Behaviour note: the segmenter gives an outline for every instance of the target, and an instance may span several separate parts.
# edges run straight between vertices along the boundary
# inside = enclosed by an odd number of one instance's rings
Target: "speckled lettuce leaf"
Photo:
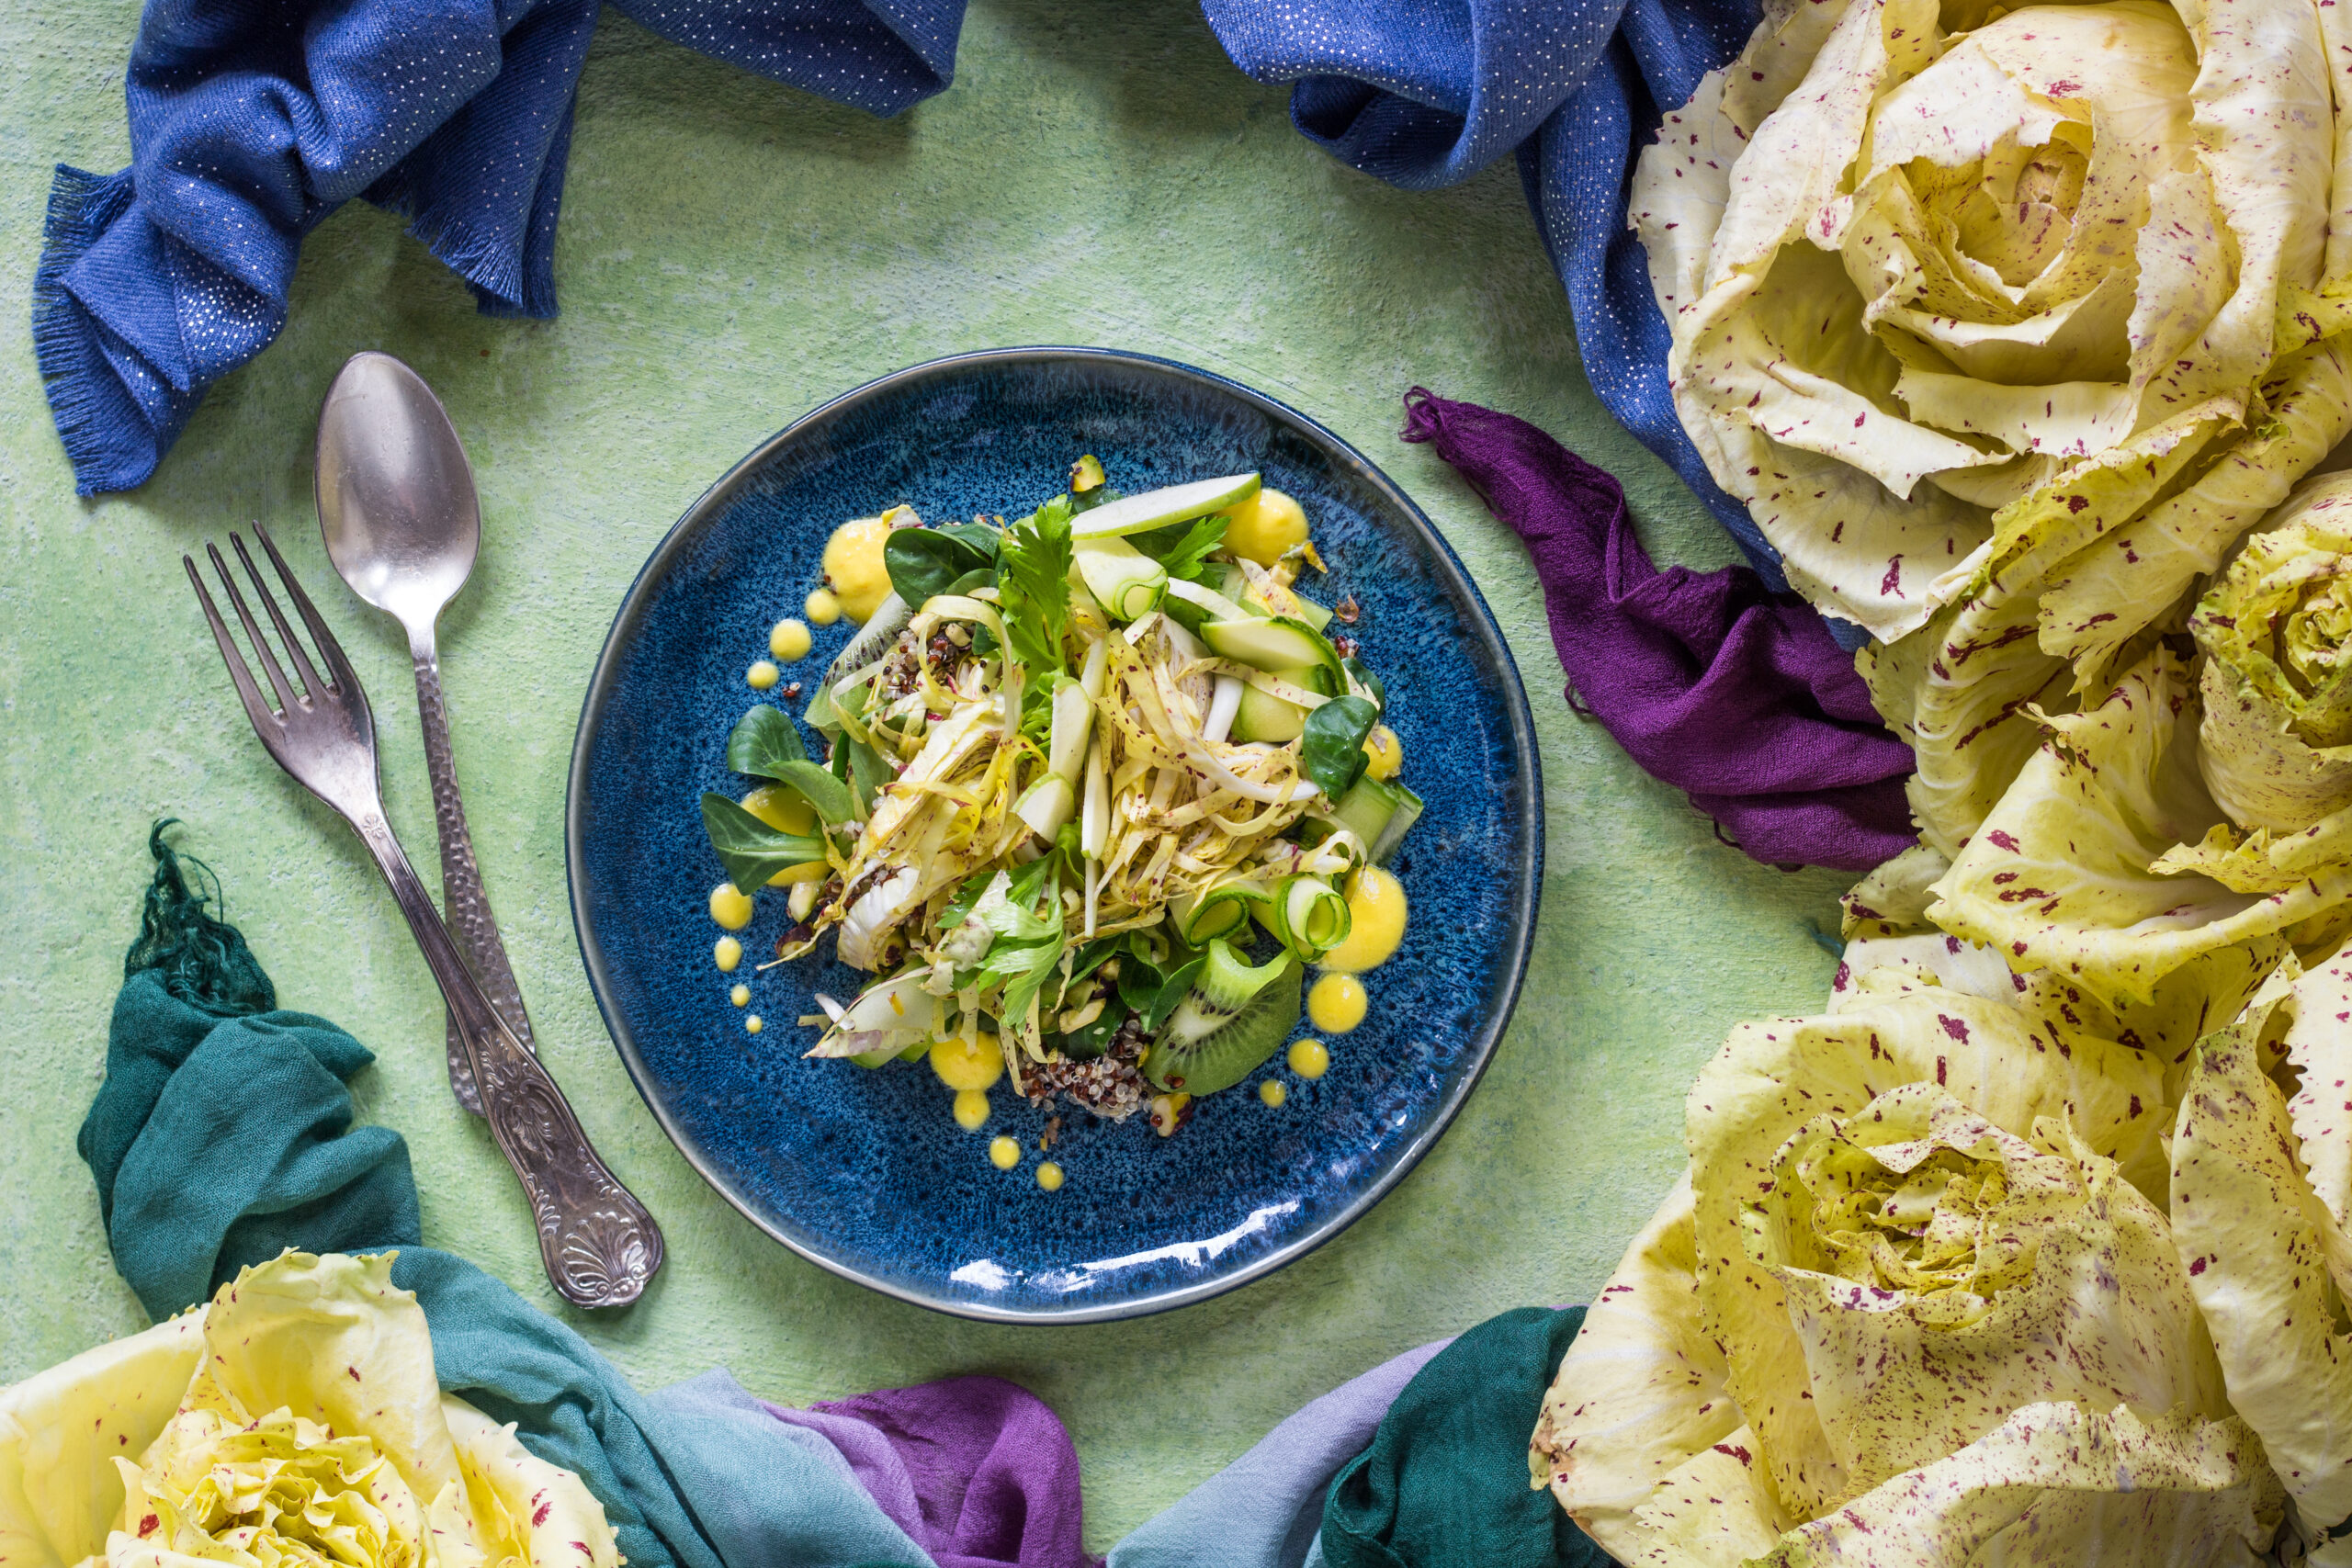
[[[1925,842],[1955,859],[2007,792],[2040,742],[2031,710],[2061,711],[2073,705],[2070,666],[2041,647],[2041,595],[2052,576],[2133,518],[2201,457],[2237,413],[2234,403],[2200,404],[2140,434],[2126,444],[2077,462],[1995,515],[1996,535],[1964,568],[1965,581],[1951,604],[1921,632],[1889,649],[1867,650],[1860,662],[1877,708],[1914,748],[1917,767],[1905,791]],[[2163,606],[2133,603],[2117,611],[2135,636]]]
[[[1531,1471],[1596,1543],[1621,1563],[1736,1564],[1768,1547],[1788,1523],[1754,1473],[1756,1442],[1724,1385],[1724,1357],[1698,1325],[1691,1187],[1687,1171],[1598,1295],[1548,1392],[1530,1446]],[[1689,1506],[1684,1492],[1705,1499],[1705,1508]]]
[[[1773,1551],[1756,1560],[1759,1568],[1954,1568],[1994,1562],[2007,1568],[2246,1568],[2264,1562],[2281,1515],[2281,1495],[2252,1432],[2242,1419],[2202,1420],[2188,1416],[2142,1416],[2125,1406],[2102,1413],[2059,1402],[2025,1407],[1965,1449],[1901,1475],[1788,1533]]]
[[[1807,1518],[1855,1489],[1810,1393],[1805,1348],[1773,1270],[1751,1258],[1748,1243],[1781,1146],[1816,1116],[1852,1118],[1887,1089],[1906,1083],[1932,1083],[2012,1136],[2030,1136],[2038,1119],[2064,1116],[2089,1148],[2116,1162],[2143,1192],[2160,1201],[2167,1176],[2160,1139],[2171,1123],[2159,1054],[2091,1033],[2053,1002],[2049,1011],[1933,987],[1893,995],[1832,1016],[1742,1024],[1700,1076],[1686,1101],[1702,1328],[1726,1356],[1725,1383],[1758,1438],[1759,1466],[1772,1499],[1793,1518]]]
[[[2165,977],[2201,955],[2237,944],[2275,940],[2342,904],[2352,888],[2352,868],[2335,868],[2276,891],[2237,891],[2206,875],[2172,874],[2158,862],[2177,845],[2199,843],[2222,818],[2198,774],[2192,753],[2196,737],[2186,674],[2177,658],[2161,649],[2136,664],[2100,705],[2078,714],[2037,716],[2043,742],[1940,884],[1931,918],[1954,935],[1998,948],[2018,970],[2053,968],[2112,1007],[2148,1000]]]
[[[191,1313],[112,1343],[107,1343],[0,1391],[0,1561],[14,1568],[67,1568],[106,1550],[107,1534],[120,1516],[123,1490],[113,1463],[118,1455],[143,1453],[168,1423],[203,1354],[202,1320]]]
[[[2222,1360],[2232,1403],[2256,1432],[2297,1513],[2301,1540],[2321,1546],[2352,1510],[2352,1334],[2339,1332],[2352,1282],[2352,1241],[2297,1156],[2305,1145],[2326,1168],[2323,1182],[2341,1201],[2345,1131],[2352,1122],[2342,1078],[2352,1026],[2344,1021],[2347,966],[2340,955],[2311,975],[2298,976],[2291,960],[2241,1020],[2200,1043],[2182,1102],[2173,1147],[2175,1237]],[[2264,1040],[2282,1024],[2302,1083],[2294,1113],[2267,1070]]]
[[[1750,1257],[1774,1273],[1804,1350],[1814,1404],[1851,1490],[1866,1490],[1969,1445],[2023,1406],[2056,1401],[2217,1417],[2227,1414],[2221,1378],[2162,1211],[2052,1117],[2037,1118],[2030,1141],[2007,1133],[1929,1082],[1891,1088],[1853,1117],[1815,1116],[1778,1151],[1747,1234]]]
[[[179,1568],[199,1560],[266,1564],[328,1561],[352,1568],[617,1568],[618,1559],[601,1506],[576,1476],[526,1454],[506,1429],[437,1389],[428,1328],[413,1295],[390,1284],[390,1258],[289,1253],[243,1272],[204,1308],[0,1392],[0,1560],[14,1568],[61,1568],[102,1556],[115,1568]]]
[[[2307,483],[2254,535],[2200,601],[2189,626],[2204,657],[2199,688],[2205,703],[2198,762],[2217,804],[2240,828],[2297,832],[2352,803],[2352,476],[2333,473]]]
[[[2291,487],[2352,430],[2352,358],[2341,341],[2321,341],[2283,355],[2263,383],[2249,430],[2183,489],[2157,500],[2126,527],[2109,533],[2052,570],[2039,592],[2040,645],[2044,652],[2072,663],[2076,693],[2102,692],[2111,682],[2131,639],[2164,608],[2168,613],[2196,580],[2215,570],[2230,546],[2289,494]],[[2336,333],[2352,325],[2349,318],[2327,324]]]

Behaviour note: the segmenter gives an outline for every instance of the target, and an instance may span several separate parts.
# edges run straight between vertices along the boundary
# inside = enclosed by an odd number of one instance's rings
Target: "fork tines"
[[[231,533],[231,544],[300,678],[301,690],[293,687],[250,609],[219,547],[208,540],[205,548],[271,684],[277,702],[271,704],[255,682],[193,558],[184,553],[183,563],[249,716],[258,728],[266,718],[279,724],[297,704],[308,710],[324,694],[342,699],[357,685],[341,649],[262,525],[256,520],[253,529],[318,648],[329,675],[323,680],[258,570],[241,536]]]

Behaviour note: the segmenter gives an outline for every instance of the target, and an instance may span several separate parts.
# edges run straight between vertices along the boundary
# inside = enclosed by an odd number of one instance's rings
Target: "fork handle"
[[[531,1201],[545,1269],[560,1294],[582,1307],[618,1306],[636,1301],[664,1258],[663,1236],[650,1213],[606,1168],[546,1067],[515,1038],[464,964],[434,904],[379,810],[364,810],[354,826],[373,854],[427,962],[463,1043],[491,1131]]]

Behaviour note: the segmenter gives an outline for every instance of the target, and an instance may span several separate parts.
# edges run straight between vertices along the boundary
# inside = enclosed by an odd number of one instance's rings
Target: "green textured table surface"
[[[757,1394],[795,1403],[972,1371],[1014,1378],[1049,1400],[1076,1435],[1096,1551],[1232,1459],[1296,1405],[1389,1356],[1513,1305],[1587,1299],[1678,1171],[1683,1089],[1736,1020],[1818,1005],[1833,966],[1810,928],[1833,926],[1840,876],[1757,866],[1567,708],[1524,550],[1434,456],[1396,441],[1400,393],[1415,383],[1528,416],[1625,479],[1645,537],[1661,558],[1712,567],[1734,553],[1690,496],[1600,409],[1509,162],[1444,193],[1402,194],[1333,164],[1289,129],[1283,92],[1240,77],[1186,0],[977,0],[951,91],[888,123],[734,71],[605,17],[582,85],[556,270],[564,315],[543,324],[480,319],[465,288],[383,214],[356,204],[328,221],[303,252],[285,335],[214,390],[155,480],[127,497],[76,500],[28,346],[28,293],[52,160],[108,171],[128,161],[119,85],[134,8],[98,0],[31,0],[0,16],[0,1382],[144,1325],[110,1263],[74,1133],[100,1075],[106,1021],[145,875],[149,820],[177,814],[289,1006],[337,1018],[379,1055],[356,1085],[360,1112],[410,1139],[430,1243],[467,1254],[552,1311],[525,1208],[484,1129],[449,1097],[434,984],[356,839],[269,762],[238,712],[180,570],[181,550],[258,517],[288,547],[376,697],[389,808],[413,857],[433,863],[432,810],[398,630],[334,586],[312,518],[310,449],[319,399],[346,355],[379,347],[412,362],[443,396],[471,453],[486,520],[481,565],[443,626],[444,672],[474,838],[543,1050],[598,1145],[664,1224],[670,1262],[644,1303],[618,1316],[568,1318],[644,1386],[726,1364]],[[1044,1331],[968,1325],[870,1294],[786,1253],[711,1193],[662,1136],[610,1049],[580,965],[566,900],[561,796],[582,691],[616,606],[647,552],[703,487],[759,441],[816,403],[888,369],[957,350],[1034,342],[1118,345],[1193,363],[1261,388],[1335,428],[1416,494],[1469,565],[1510,637],[1534,705],[1548,795],[1546,874],[1535,956],[1516,1019],[1484,1083],[1436,1152],[1368,1218],[1290,1269],[1209,1303],[1138,1323]]]

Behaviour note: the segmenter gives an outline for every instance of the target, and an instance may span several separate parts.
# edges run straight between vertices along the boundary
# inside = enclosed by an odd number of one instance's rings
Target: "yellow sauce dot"
[[[779,660],[791,663],[806,657],[810,649],[812,640],[808,626],[798,620],[787,618],[777,623],[772,629],[769,640],[770,652]]]
[[[1277,490],[1262,487],[1255,495],[1229,509],[1225,545],[1232,553],[1263,567],[1272,567],[1286,551],[1308,538],[1308,525],[1302,508],[1295,499]]]
[[[804,614],[809,623],[819,626],[828,626],[837,623],[842,613],[842,607],[838,598],[830,591],[820,588],[808,594],[804,604]]]
[[[763,1029],[763,1022],[761,1017],[757,1015],[750,1015],[745,1019],[744,1026],[747,1032],[756,1034]]]
[[[935,1074],[946,1087],[960,1091],[986,1091],[997,1082],[1004,1069],[1004,1058],[997,1036],[981,1033],[970,1043],[959,1036],[939,1041],[931,1045],[928,1055]]]
[[[766,690],[775,686],[780,679],[780,671],[775,664],[766,660],[761,660],[750,666],[746,677],[748,683],[755,690]]]
[[[861,626],[871,617],[892,591],[884,557],[884,547],[892,530],[890,517],[901,508],[894,508],[881,516],[846,521],[829,538],[822,556],[822,572],[843,614]]]
[[[1402,763],[1401,742],[1394,731],[1385,725],[1374,725],[1362,746],[1368,759],[1364,775],[1378,781],[1385,781],[1394,777],[1400,771]]]
[[[954,1098],[953,1113],[957,1123],[967,1132],[978,1132],[989,1118],[990,1108],[987,1093],[982,1089],[967,1089],[958,1091]]]
[[[1357,975],[1379,966],[1396,953],[1405,935],[1408,911],[1407,897],[1395,875],[1377,866],[1363,866],[1350,876],[1344,888],[1351,919],[1348,937],[1324,955],[1319,964],[1328,972]]]
[[[751,996],[750,987],[746,985],[739,983],[732,987],[729,993],[729,1001],[739,1008],[747,1006]]]
[[[1264,1104],[1270,1108],[1280,1108],[1286,1100],[1286,1091],[1284,1086],[1279,1081],[1269,1079],[1261,1084],[1260,1097]]]
[[[1326,1034],[1343,1034],[1364,1021],[1364,986],[1353,976],[1333,975],[1320,979],[1307,990],[1307,1020]]]
[[[1286,1059],[1290,1069],[1303,1078],[1313,1079],[1320,1077],[1329,1067],[1329,1049],[1319,1041],[1308,1037],[1295,1042],[1289,1047]],[[1279,1089],[1281,1085],[1270,1083],[1268,1087]]]
[[[998,1169],[1009,1170],[1018,1164],[1021,1158],[1020,1145],[1009,1135],[1000,1135],[991,1141],[989,1150],[989,1158]]]
[[[1065,1173],[1056,1162],[1046,1161],[1039,1166],[1035,1174],[1036,1184],[1044,1190],[1049,1192],[1058,1190],[1063,1184]]]
[[[740,964],[743,955],[741,944],[732,936],[719,938],[715,944],[713,956],[717,967],[722,972],[732,972]]]
[[[729,883],[723,882],[712,889],[708,900],[709,914],[714,921],[727,931],[739,931],[748,925],[752,917],[753,906],[752,899]]]
[[[1359,1026],[1365,1015],[1367,1003],[1363,987],[1352,975],[1329,972],[1319,978],[1308,991],[1307,1016],[1317,1029],[1327,1033],[1344,1033]]]

